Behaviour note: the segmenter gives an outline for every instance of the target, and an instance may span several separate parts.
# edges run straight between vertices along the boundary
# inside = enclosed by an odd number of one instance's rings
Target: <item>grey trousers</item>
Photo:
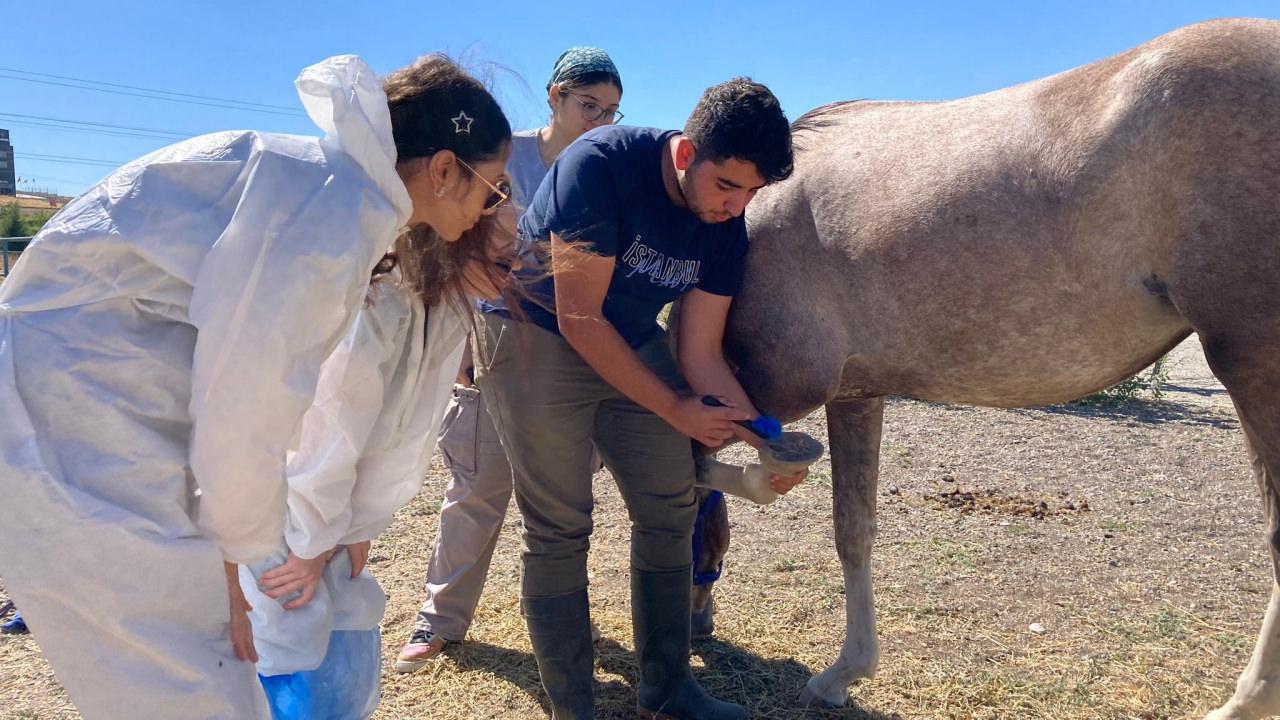
[[[695,477],[691,442],[662,419],[627,398],[601,378],[562,337],[533,325],[486,313],[478,342],[477,381],[514,471],[516,500],[523,518],[523,597],[551,597],[581,590],[588,585],[586,561],[592,527],[592,442],[617,482],[631,518],[631,567],[656,572],[686,569],[691,565],[691,533],[696,514]],[[685,388],[664,337],[658,337],[636,350],[642,361],[674,389]]]
[[[496,542],[502,527],[513,486],[511,468],[477,389],[455,385],[454,394],[441,427],[438,446],[453,475],[441,508],[438,528],[425,582],[426,598],[418,612],[415,627],[431,631],[450,641],[464,640],[483,590]]]

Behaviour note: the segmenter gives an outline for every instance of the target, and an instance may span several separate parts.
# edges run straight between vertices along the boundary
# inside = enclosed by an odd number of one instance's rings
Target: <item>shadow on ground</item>
[[[838,720],[902,720],[900,715],[886,715],[852,705],[837,709],[804,708],[798,704],[797,697],[811,675],[810,669],[792,659],[767,659],[728,643],[711,640],[695,642],[693,650],[695,676],[714,697],[747,705],[750,717]],[[549,715],[549,705],[539,681],[535,660],[531,653],[470,641],[445,651],[460,670],[482,672],[495,675],[518,687],[537,701]],[[632,720],[636,717],[634,680],[638,673],[633,651],[606,637],[595,645],[598,665],[605,673],[626,679],[596,682],[596,717],[605,720]],[[697,667],[699,658],[703,667]]]
[[[1123,401],[1079,402],[1033,409],[1021,409],[1014,412],[1025,413],[1038,412],[1096,418],[1115,421],[1134,422],[1150,425],[1160,425],[1170,423],[1211,426],[1221,428],[1235,428],[1238,424],[1233,415],[1226,411],[1167,400],[1132,399]],[[1222,393],[1226,391],[1201,388],[1185,388],[1186,391],[1206,395]],[[1184,390],[1180,387],[1169,386],[1170,390]]]
[[[1124,422],[1135,422],[1155,426],[1172,423],[1234,429],[1238,424],[1233,412],[1227,408],[1220,409],[1165,399],[1134,398],[1126,400],[1108,399],[1093,401],[1079,400],[1065,404],[1039,407],[1009,408],[1009,412],[1025,416],[1033,416],[1039,413],[1085,417]],[[897,402],[914,403],[949,412],[965,413],[987,409],[969,405],[940,403],[896,396],[888,398]],[[1184,392],[1203,397],[1226,395],[1225,389],[1173,385],[1165,384],[1165,389],[1171,392]]]

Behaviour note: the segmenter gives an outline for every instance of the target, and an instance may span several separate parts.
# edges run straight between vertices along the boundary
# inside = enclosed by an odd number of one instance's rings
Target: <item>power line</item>
[[[13,113],[0,112],[0,118],[18,118],[28,120],[34,120],[106,128],[114,130],[121,130],[170,135],[179,138],[191,137],[200,133],[186,133],[179,131],[168,130],[86,121],[74,120],[44,116]]]
[[[15,158],[30,160],[71,164],[90,165],[114,168],[125,164],[124,162],[71,156],[53,155],[30,153],[15,153]]]
[[[48,123],[29,121],[15,121],[9,120],[4,123],[11,127],[31,127],[103,136],[120,137],[132,137],[156,140],[169,140],[178,139],[179,136],[147,134],[124,131],[118,131],[72,127]]]
[[[302,114],[296,107],[255,102],[154,89],[104,81],[88,80],[60,75],[0,67],[0,72],[4,72],[63,80],[94,85],[99,85],[157,94],[208,101],[252,106],[266,109],[283,110],[295,114]]]
[[[84,85],[5,74],[0,71],[0,79],[4,79],[64,87],[83,90],[142,98],[176,103],[246,111],[293,117],[304,117],[305,113],[295,110],[284,111],[254,107],[247,105],[240,105],[230,104],[226,101],[216,102],[206,102],[195,100],[151,94]],[[163,91],[147,91],[152,92],[165,92]],[[240,101],[229,101],[233,103]]]
[[[109,168],[117,167],[117,166],[104,163],[93,163],[82,161],[63,160],[50,158],[42,158],[27,156],[15,155],[15,157],[36,160],[42,162],[50,162],[62,164],[82,165],[89,166]]]
[[[79,85],[0,74],[0,79],[5,79],[59,86],[83,90],[137,97],[176,103],[263,113],[294,117],[304,115],[300,112],[287,112],[238,106],[222,103],[204,102],[159,96],[140,93]]]
[[[106,163],[114,165],[122,165],[126,161],[118,161],[101,159],[87,158],[75,156],[51,155],[29,153],[25,153],[20,156],[46,158],[51,158],[71,160],[77,160],[89,162],[93,162]]]

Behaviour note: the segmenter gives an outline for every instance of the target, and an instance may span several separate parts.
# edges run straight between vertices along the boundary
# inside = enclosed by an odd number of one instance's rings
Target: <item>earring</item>
[[[436,189],[434,194],[438,198],[443,197],[445,193],[445,189],[443,185]]]

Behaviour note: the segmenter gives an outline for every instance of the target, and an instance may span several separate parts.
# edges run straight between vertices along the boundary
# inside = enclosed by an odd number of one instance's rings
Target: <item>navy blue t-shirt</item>
[[[564,240],[583,242],[594,253],[615,257],[615,268],[603,307],[604,315],[631,347],[638,347],[658,332],[657,317],[663,307],[694,287],[716,295],[735,296],[740,286],[748,243],[743,217],[720,223],[704,223],[688,210],[675,205],[666,193],[662,177],[662,158],[667,140],[677,132],[625,126],[604,126],[586,133],[562,152],[539,186],[518,226],[522,241],[548,241],[552,232]],[[522,305],[531,322],[558,334],[555,315],[527,300]],[[554,309],[554,277],[529,287],[530,294]]]

